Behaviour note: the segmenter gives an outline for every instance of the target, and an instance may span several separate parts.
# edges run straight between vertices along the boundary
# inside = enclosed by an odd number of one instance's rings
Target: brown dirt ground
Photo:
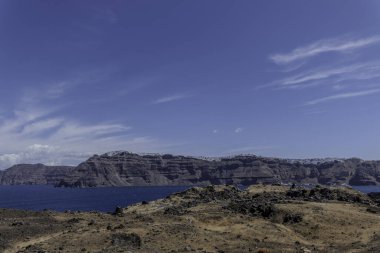
[[[212,252],[216,253],[271,252],[380,252],[380,214],[367,211],[368,205],[335,201],[319,202],[297,200],[276,204],[278,210],[302,215],[303,219],[297,223],[284,223],[274,217],[270,219],[232,212],[224,207],[220,202],[201,203],[187,208],[186,213],[180,215],[164,214],[166,208],[176,206],[183,201],[183,197],[176,195],[172,197],[144,204],[139,204],[128,207],[119,215],[115,215],[93,212],[73,212],[63,213],[46,211],[36,212],[0,209],[0,252],[8,253],[23,252],[60,252],[64,253],[81,252],[103,253],[124,252]],[[263,192],[280,192],[288,189],[280,186],[256,186],[247,189],[248,194],[259,194]]]

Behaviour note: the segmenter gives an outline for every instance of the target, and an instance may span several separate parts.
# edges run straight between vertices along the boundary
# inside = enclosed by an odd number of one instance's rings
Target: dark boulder
[[[137,248],[141,247],[142,241],[140,236],[135,233],[120,233],[116,234],[113,234],[112,237],[111,243],[114,245],[131,247],[132,248]]]

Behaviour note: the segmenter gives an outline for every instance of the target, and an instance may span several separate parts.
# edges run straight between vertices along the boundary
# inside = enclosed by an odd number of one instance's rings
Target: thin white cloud
[[[160,151],[167,152],[174,146],[179,144],[166,142],[148,136],[135,134],[131,131],[132,127],[120,122],[95,122],[89,123],[81,119],[74,119],[61,114],[62,104],[58,102],[75,86],[90,83],[96,83],[106,78],[113,70],[109,71],[99,71],[87,72],[65,82],[56,82],[50,85],[45,85],[39,89],[34,89],[32,84],[28,89],[20,91],[21,96],[14,107],[1,114],[0,121],[0,169],[5,169],[17,163],[39,163],[61,165],[74,165],[93,154],[105,153],[111,150],[126,150],[134,152],[155,152]],[[180,99],[178,94],[174,99]],[[160,102],[166,102],[163,98]]]
[[[137,136],[130,132],[131,127],[120,124],[101,123],[89,125],[79,122],[62,118],[61,119],[41,117],[43,118],[28,117],[26,113],[22,113],[25,117],[16,116],[0,125],[0,136],[2,143],[0,147],[0,169],[5,169],[17,163],[42,163],[50,165],[75,165],[91,155],[97,153],[102,153],[117,149],[117,150],[142,151],[151,152],[164,149],[170,146],[148,136]]]
[[[304,66],[306,62],[304,61],[302,62],[298,62],[289,64],[285,66],[284,66],[282,70],[279,71],[283,73],[288,73],[293,72],[299,69]]]
[[[13,165],[23,163],[32,164],[39,163],[43,163],[46,165],[63,165],[61,164],[70,165],[77,165],[89,157],[92,153],[84,153],[65,150],[57,146],[53,146],[37,144],[33,144],[29,146],[23,151],[15,153],[4,154],[0,155],[0,169],[10,168]]]
[[[346,88],[344,85],[340,84],[337,84],[332,86],[333,89],[339,91],[337,90],[342,90]]]
[[[357,97],[370,95],[378,93],[380,93],[380,89],[370,89],[372,90],[367,90],[355,92],[343,93],[325,97],[313,100],[306,103],[305,105],[309,106],[331,101]]]
[[[62,117],[57,117],[51,116],[51,111],[36,109],[29,109],[27,110],[19,110],[12,116],[0,122],[0,136],[2,143],[0,147],[0,169],[5,169],[17,163],[42,163],[50,165],[74,165],[95,153],[102,153],[117,149],[117,150],[144,151],[150,152],[164,149],[170,145],[161,142],[147,136],[137,136],[130,132],[132,127],[117,123],[100,123],[88,125],[82,122]]]
[[[370,37],[357,39],[352,39],[336,38],[320,40],[308,45],[296,48],[289,53],[271,55],[269,58],[276,64],[286,64],[291,63],[295,61],[304,59],[319,55],[320,54],[328,52],[345,52],[350,51],[368,46],[380,42],[380,36],[374,36]]]
[[[94,139],[109,135],[115,135],[126,132],[131,129],[131,127],[120,124],[101,123],[89,125],[62,118],[50,117],[49,115],[50,111],[38,110],[28,110],[26,111],[17,111],[13,116],[0,123],[0,135],[3,141],[5,139],[9,140],[14,139],[14,140],[38,138],[42,139],[67,143],[73,140],[86,139]],[[35,135],[45,135],[41,137]]]
[[[219,132],[219,130],[217,129],[215,129],[211,132],[214,134],[220,133]]]
[[[354,65],[350,66],[328,69],[316,70],[308,71],[307,73],[303,73],[287,78],[282,81],[282,85],[293,85],[313,81],[325,79],[335,76],[342,75],[353,72],[353,71],[357,71],[361,67]]]
[[[65,81],[53,83],[46,84],[44,87],[38,90],[31,88],[26,89],[22,92],[23,94],[21,99],[21,103],[24,105],[34,105],[42,101],[49,100],[53,100],[62,97],[70,88],[70,87],[74,86],[78,84],[78,80],[74,80],[69,81]]]
[[[159,104],[166,103],[179,100],[186,98],[188,96],[181,94],[175,94],[177,95],[173,95],[160,98],[154,101],[153,104]]]
[[[47,98],[52,99],[58,98],[59,97],[63,95],[71,85],[73,85],[74,84],[70,83],[63,81],[64,82],[59,82],[51,86],[46,90],[46,94]]]
[[[312,81],[326,80],[327,79],[336,78],[335,81],[356,80],[366,80],[374,78],[380,77],[380,62],[367,62],[369,63],[347,65],[349,66],[332,67],[308,71],[285,79],[281,81],[281,85],[295,85],[305,83]]]
[[[33,122],[24,126],[21,132],[21,134],[26,135],[30,135],[42,133],[51,129],[59,127],[63,124],[63,120],[58,118],[52,118],[50,119],[42,120],[35,122]]]
[[[374,61],[370,62],[366,62],[358,64],[352,64],[337,66],[325,66],[321,68],[316,68],[301,72],[272,82],[261,86],[259,88],[275,87],[275,89],[297,89],[314,87],[322,85],[330,85],[334,88],[338,87],[342,89],[345,85],[340,82],[344,82],[361,81],[368,80],[380,78],[380,61]],[[362,86],[362,83],[357,82]]]
[[[310,110],[303,113],[308,116],[311,115],[323,114],[325,112],[322,110],[317,109],[313,110]]]
[[[131,127],[125,126],[121,124],[101,124],[91,125],[91,126],[73,122],[66,122],[54,133],[53,137],[67,141],[74,140],[84,139],[89,138],[94,138],[106,135],[112,135],[124,132],[131,129]]]
[[[244,129],[241,127],[237,127],[234,131],[235,133],[239,133],[243,132]]]

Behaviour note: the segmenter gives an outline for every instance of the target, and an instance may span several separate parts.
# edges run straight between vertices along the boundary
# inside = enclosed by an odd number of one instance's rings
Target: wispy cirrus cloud
[[[330,52],[339,52],[341,53],[354,50],[375,44],[380,42],[380,36],[371,36],[373,37],[361,38],[357,39],[351,38],[335,38],[320,40],[305,46],[298,47],[288,53],[279,53],[269,56],[269,59],[275,63],[281,65],[288,64],[296,61],[305,59],[325,53]]]
[[[0,123],[0,135],[3,141],[8,140],[7,147],[18,146],[18,144],[30,141],[33,142],[53,142],[62,144],[80,140],[81,139],[90,139],[95,140],[104,136],[122,133],[131,129],[131,127],[120,124],[102,123],[88,125],[80,122],[62,117],[52,116],[51,111],[42,110],[34,108],[36,109],[15,112],[12,117],[10,117]]]
[[[309,101],[310,102],[305,103],[306,107],[307,106],[315,105],[331,101],[338,100],[346,99],[351,98],[357,97],[366,96],[378,93],[380,93],[380,89],[369,89],[371,90],[367,90],[352,92],[342,93],[324,97]]]
[[[123,124],[102,122],[93,124],[88,124],[61,116],[57,117],[43,110],[34,109],[15,113],[12,117],[0,122],[0,136],[3,144],[0,148],[0,169],[5,169],[16,163],[43,163],[53,165],[74,165],[79,163],[87,156],[97,153],[107,152],[113,150],[152,151],[164,148],[164,145],[157,140],[148,136],[141,136],[131,133],[131,127]]]
[[[316,67],[301,71],[292,74],[257,87],[261,89],[264,88],[285,89],[296,89],[316,87],[322,85],[328,85],[335,89],[343,89],[348,83],[352,83],[354,82],[359,85],[362,85],[362,82],[356,82],[358,81],[362,81],[380,78],[380,61],[365,61],[357,63],[337,64],[327,64],[322,67]]]
[[[20,133],[22,135],[27,135],[25,136],[32,135],[36,135],[46,132],[44,131],[49,131],[50,129],[59,128],[64,124],[65,124],[63,119],[59,118],[49,118],[47,119],[39,120],[35,122],[31,122],[24,125],[21,130]]]
[[[305,84],[310,84],[310,82],[315,82],[334,83],[350,80],[367,80],[380,77],[380,62],[377,61],[373,62],[369,62],[357,64],[352,64],[340,66],[332,67],[328,67],[313,69],[299,73],[299,74],[284,78],[273,83],[273,85],[281,86],[282,88],[300,86],[305,86]]]
[[[136,152],[151,152],[162,151],[171,147],[172,143],[164,143],[152,137],[133,133],[131,126],[121,122],[109,122],[105,121],[95,122],[89,122],[82,118],[76,119],[62,113],[61,109],[66,107],[57,101],[65,101],[65,96],[72,83],[63,82],[51,85],[46,85],[47,89],[35,90],[31,88],[20,92],[22,95],[14,108],[9,110],[0,117],[0,137],[2,144],[0,148],[0,169],[5,169],[17,163],[43,163],[51,165],[76,165],[89,155],[106,152],[113,150],[128,150]],[[73,85],[80,85],[76,81]]]
[[[283,77],[261,86],[258,88],[272,88],[276,90],[290,89],[295,90],[309,88],[314,88],[314,91],[322,94],[326,92],[332,92],[332,94],[303,103],[304,106],[311,106],[336,100],[340,100],[357,97],[361,97],[375,94],[380,92],[378,81],[380,81],[380,61],[366,58],[360,54],[356,54],[356,57],[352,58],[348,61],[339,57],[330,57],[330,61],[321,63],[303,66],[302,68],[297,68],[289,72],[285,71]],[[296,48],[289,53],[285,54],[275,54],[269,57],[274,63],[282,65],[286,68],[301,62],[303,64],[310,58],[328,52],[337,52],[342,53],[360,49],[380,42],[380,35],[363,38],[353,38],[343,37],[321,40],[308,45]],[[347,92],[336,94],[336,92],[343,90]]]
[[[154,101],[153,100],[153,104],[159,104],[171,102],[183,99],[188,97],[188,95],[182,94],[175,94],[173,95],[162,97]]]
[[[22,93],[21,91],[22,95],[20,103],[25,106],[26,105],[30,105],[34,106],[42,101],[54,100],[59,98],[63,96],[68,90],[79,83],[79,80],[73,80],[75,79],[68,81],[63,81],[51,83],[44,85],[44,87],[39,89],[34,89],[33,87],[25,89]]]

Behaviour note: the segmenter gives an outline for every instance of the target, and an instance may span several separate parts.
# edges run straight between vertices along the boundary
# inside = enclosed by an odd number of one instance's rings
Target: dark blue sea
[[[70,210],[75,211],[98,211],[107,212],[114,211],[116,206],[124,207],[137,202],[154,200],[163,198],[173,193],[182,191],[190,187],[181,186],[159,187],[117,187],[95,188],[56,188],[51,186],[35,185],[21,185],[19,186],[0,186],[0,208],[13,208],[18,209],[33,210],[37,211],[46,209],[60,211]]]
[[[182,186],[160,187],[120,187],[98,188],[57,188],[50,186],[0,186],[0,208],[13,208],[18,209],[33,210],[37,211],[46,209],[60,211],[70,210],[75,211],[96,211],[109,212],[114,210],[116,206],[120,206],[124,207],[134,203],[154,200],[166,197],[172,193],[183,191],[190,187]],[[380,192],[380,187],[376,186],[357,186],[356,189],[365,193],[372,192]]]
[[[380,186],[352,186],[352,188],[353,188],[364,193],[376,192],[380,192]]]

